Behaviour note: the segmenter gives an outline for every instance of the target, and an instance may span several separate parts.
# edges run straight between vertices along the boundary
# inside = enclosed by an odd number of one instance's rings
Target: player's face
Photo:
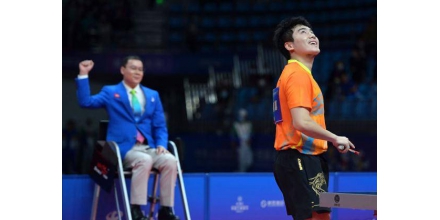
[[[125,67],[121,67],[121,73],[123,76],[124,80],[126,84],[133,88],[137,86],[142,81],[143,77],[143,65],[142,61],[138,60],[128,60],[127,65],[126,63]]]
[[[303,25],[298,25],[293,28],[293,40],[294,38],[293,45],[294,50],[297,54],[306,55],[317,55],[320,53],[319,44],[319,40],[315,35],[312,30],[308,27]]]

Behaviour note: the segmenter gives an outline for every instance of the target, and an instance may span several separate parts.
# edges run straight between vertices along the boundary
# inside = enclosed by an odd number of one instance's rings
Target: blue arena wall
[[[184,182],[192,220],[215,220],[219,219],[242,220],[248,219],[259,220],[273,219],[286,220],[291,219],[286,213],[282,195],[278,188],[272,173],[189,173],[184,175]],[[86,175],[62,175],[62,220],[90,219],[94,186],[94,182]],[[377,172],[337,172],[330,175],[329,192],[377,192]],[[332,219],[345,220],[351,220],[372,219],[374,211],[368,210],[340,209],[332,209]],[[101,190],[97,219],[104,220],[116,210],[114,194]],[[180,193],[180,189],[176,185],[175,212],[181,219],[185,219]],[[127,186],[130,187],[130,180],[127,180]],[[148,187],[152,186],[152,177]],[[146,213],[148,207],[144,207]]]

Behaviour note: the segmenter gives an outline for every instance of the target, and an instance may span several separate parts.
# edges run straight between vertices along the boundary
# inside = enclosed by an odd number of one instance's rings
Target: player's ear
[[[293,42],[285,42],[284,45],[285,49],[289,51],[290,52],[294,51]]]

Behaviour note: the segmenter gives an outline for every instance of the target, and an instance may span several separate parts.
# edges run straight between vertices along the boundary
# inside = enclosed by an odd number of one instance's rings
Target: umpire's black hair
[[[292,38],[293,31],[292,29],[297,25],[303,25],[312,28],[310,24],[305,18],[301,16],[296,16],[298,17],[293,17],[287,18],[283,20],[278,24],[274,33],[273,40],[273,42],[275,46],[288,61],[290,59],[290,55],[289,51],[285,49],[284,44],[286,42],[293,42],[293,36]]]
[[[121,62],[121,67],[126,67],[126,63],[127,64],[129,60],[137,60],[142,61],[140,57],[135,55],[130,55],[124,58],[122,64]]]

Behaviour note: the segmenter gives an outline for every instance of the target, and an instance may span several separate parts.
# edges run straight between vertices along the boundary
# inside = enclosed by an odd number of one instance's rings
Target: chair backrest
[[[98,139],[99,140],[106,140],[108,124],[108,120],[101,120],[99,124]]]

